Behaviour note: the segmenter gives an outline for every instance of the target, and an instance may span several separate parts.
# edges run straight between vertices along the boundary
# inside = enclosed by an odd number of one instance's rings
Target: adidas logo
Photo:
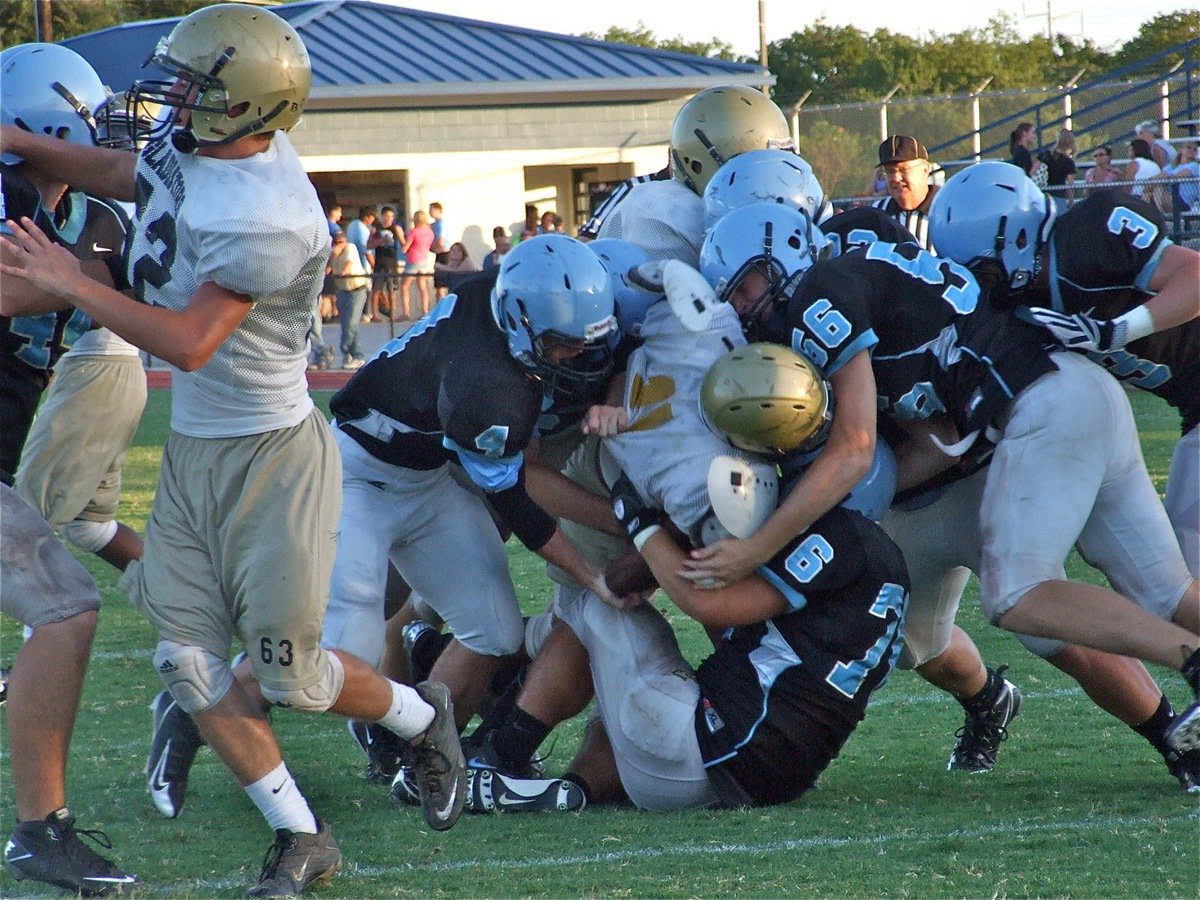
[[[171,661],[167,658],[158,668],[158,672],[166,674],[167,673],[173,673],[178,671],[178,667]]]

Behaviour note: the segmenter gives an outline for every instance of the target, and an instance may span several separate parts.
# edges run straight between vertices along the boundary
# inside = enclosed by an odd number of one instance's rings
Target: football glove
[[[1018,317],[1049,331],[1059,343],[1072,350],[1106,352],[1123,348],[1127,341],[1127,328],[1122,320],[1098,320],[1084,314],[1067,314],[1040,307],[1018,308]]]
[[[624,529],[630,540],[640,549],[638,536],[652,528],[657,528],[659,524],[659,512],[646,504],[641,498],[628,476],[622,473],[610,489],[611,504],[615,516]]]

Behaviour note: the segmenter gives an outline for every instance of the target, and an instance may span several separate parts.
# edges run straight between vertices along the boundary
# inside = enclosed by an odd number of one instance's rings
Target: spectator
[[[556,214],[552,211],[545,211],[540,218],[540,223],[537,230],[537,234],[554,233],[558,231]]]
[[[525,219],[519,240],[523,241],[539,233],[539,214],[536,206],[532,205],[525,205]]]
[[[338,230],[342,230],[341,225],[341,221],[343,214],[343,209],[341,205],[337,204],[331,204],[326,211],[330,236],[332,237]]]
[[[373,271],[374,261],[374,255],[369,246],[370,239],[373,233],[376,216],[374,208],[369,206],[362,206],[359,210],[357,219],[349,224],[345,230],[347,240],[357,248],[360,260],[366,268],[368,275]]]
[[[1092,188],[1102,188],[1112,182],[1123,180],[1123,173],[1111,164],[1111,148],[1107,145],[1103,145],[1092,150],[1092,155],[1096,165],[1085,172],[1085,182]]]
[[[428,208],[428,212],[430,220],[430,226],[434,234],[434,240],[430,251],[436,255],[436,262],[445,263],[449,247],[443,219],[443,208],[440,202],[431,202]]]
[[[434,240],[434,233],[426,213],[418,210],[413,216],[413,225],[404,241],[405,267],[400,287],[400,300],[403,321],[409,319],[411,285],[416,281],[421,303],[421,312],[418,318],[428,313],[430,302],[430,276],[434,273],[435,259],[430,250]]]
[[[1048,183],[1048,173],[1044,164],[1032,153],[1038,143],[1036,128],[1033,123],[1022,121],[1010,135],[1010,162],[1023,170],[1039,187],[1044,189]]]
[[[1152,178],[1161,172],[1161,167],[1153,160],[1151,146],[1146,140],[1138,138],[1133,140],[1129,146],[1131,158],[1124,172],[1124,181],[1144,181]],[[1133,185],[1130,189],[1130,193],[1162,208],[1156,197],[1158,191],[1152,186]]]
[[[454,242],[450,247],[446,255],[448,261],[435,263],[435,284],[439,274],[443,280],[437,287],[437,295],[438,299],[444,296],[451,290],[455,290],[465,274],[479,271],[475,263],[471,260],[464,244],[460,242]]]
[[[326,270],[334,279],[341,330],[342,369],[352,370],[360,368],[366,362],[358,342],[359,320],[366,302],[367,287],[370,281],[355,245],[349,242],[345,232],[339,232],[332,236],[331,254]]]
[[[876,166],[871,180],[863,195],[870,197],[881,197],[887,195],[888,191],[887,179],[882,166]]]
[[[926,148],[921,142],[909,135],[891,135],[879,145],[880,168],[885,174],[888,198],[875,201],[871,205],[879,209],[905,227],[922,247],[933,252],[928,235],[928,218],[929,210],[938,189],[930,184],[931,165]]]
[[[1163,168],[1163,172],[1153,178],[1157,180],[1179,181],[1177,192],[1179,200],[1179,211],[1186,213],[1198,210],[1197,201],[1200,196],[1200,183],[1195,179],[1200,178],[1200,164],[1197,160],[1197,142],[1188,140],[1179,146],[1172,162]],[[1169,211],[1174,210],[1174,197],[1168,187],[1163,186],[1164,210]]]
[[[1161,137],[1161,131],[1158,122],[1151,120],[1146,120],[1137,124],[1135,131],[1135,138],[1144,140],[1150,147],[1151,158],[1161,169],[1165,169],[1173,160],[1175,156],[1175,150],[1169,141]]]
[[[382,320],[381,311],[385,310],[389,318],[394,315],[394,307],[399,269],[399,250],[405,239],[404,230],[395,222],[395,209],[385,205],[381,210],[374,232],[368,243],[368,248],[374,253],[374,260],[369,317],[372,321]]]
[[[1064,128],[1060,132],[1055,145],[1043,159],[1047,167],[1047,186],[1052,189],[1059,188],[1048,192],[1054,199],[1061,213],[1074,201],[1074,190],[1071,186],[1075,181],[1077,168],[1073,157],[1076,151],[1076,143],[1072,131]]]
[[[507,230],[502,226],[496,226],[492,232],[492,236],[495,248],[484,257],[482,269],[488,269],[498,267],[505,254],[512,249]]]

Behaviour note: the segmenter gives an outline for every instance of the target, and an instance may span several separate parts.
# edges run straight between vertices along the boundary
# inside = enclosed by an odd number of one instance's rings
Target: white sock
[[[389,681],[392,688],[393,698],[390,710],[376,722],[406,740],[420,736],[428,729],[434,718],[435,714],[433,707],[426,703],[412,687]]]
[[[287,768],[283,762],[263,778],[245,787],[245,791],[263,815],[270,827],[275,830],[284,829],[298,833],[317,834],[318,828],[315,817]]]

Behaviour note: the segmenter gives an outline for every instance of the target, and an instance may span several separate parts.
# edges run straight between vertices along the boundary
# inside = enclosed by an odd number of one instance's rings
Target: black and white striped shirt
[[[898,222],[910,232],[922,248],[937,254],[929,238],[929,211],[938,186],[930,185],[926,199],[914,210],[903,210],[891,196],[881,198],[870,204]]]

